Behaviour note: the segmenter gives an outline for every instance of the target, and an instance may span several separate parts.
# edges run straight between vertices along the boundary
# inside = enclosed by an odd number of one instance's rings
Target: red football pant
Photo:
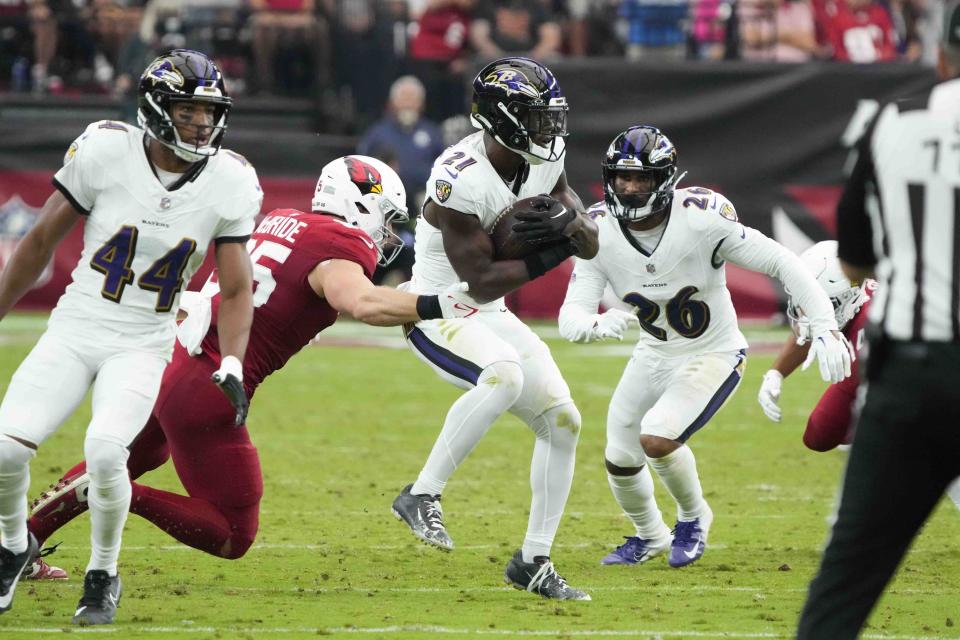
[[[147,519],[182,543],[220,557],[232,559],[241,557],[254,542],[259,522],[259,504],[263,490],[261,470],[257,452],[250,440],[246,427],[238,428],[233,425],[234,411],[224,395],[209,379],[217,367],[207,357],[188,358],[178,345],[173,360],[166,370],[162,387],[151,419],[131,446],[128,467],[132,481],[171,458],[188,497],[133,482],[131,512]],[[44,517],[30,518],[30,530],[42,541],[67,522],[86,510],[86,501],[80,503],[72,491],[58,500],[65,508],[55,504],[44,510]],[[85,463],[81,462],[64,475],[69,478],[84,471]]]
[[[825,392],[809,417],[806,429],[803,435],[803,442],[810,449],[821,452],[829,451],[841,444],[848,444],[852,441],[853,431],[852,416],[858,381],[853,378],[848,378],[841,382],[830,386]]]

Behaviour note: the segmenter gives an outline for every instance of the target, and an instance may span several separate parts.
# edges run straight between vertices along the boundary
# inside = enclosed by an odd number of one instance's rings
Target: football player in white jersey
[[[637,126],[620,133],[608,148],[603,165],[604,201],[589,209],[598,221],[600,249],[594,260],[577,260],[559,320],[561,335],[577,343],[609,338],[621,339],[628,324],[639,322],[640,339],[609,405],[605,454],[609,485],[617,501],[636,527],[635,534],[602,560],[603,564],[637,564],[670,550],[669,566],[681,567],[696,561],[703,554],[713,515],[703,496],[693,453],[685,442],[708,422],[739,385],[744,367],[747,343],[739,329],[725,278],[725,261],[778,278],[808,313],[813,341],[806,367],[816,357],[825,380],[836,382],[850,374],[851,353],[839,331],[830,301],[797,256],[761,233],[739,223],[733,205],[722,195],[701,187],[678,188],[677,152],[668,138],[653,126]],[[646,463],[653,468],[677,504],[677,522],[671,534],[655,502],[652,477]],[[633,307],[634,314],[614,309],[598,314],[598,304],[608,283],[619,298]]]
[[[18,245],[0,280],[0,317],[4,317],[38,277],[57,246],[79,220],[84,219],[84,249],[67,288],[51,315],[47,330],[10,380],[0,411],[0,612],[9,610],[20,573],[37,552],[37,541],[26,529],[29,462],[38,448],[70,415],[93,384],[92,414],[83,447],[88,469],[92,551],[74,624],[105,624],[113,622],[121,590],[117,569],[122,529],[129,510],[131,487],[126,467],[128,448],[150,415],[174,343],[179,295],[214,242],[222,299],[218,321],[222,360],[213,380],[223,388],[241,421],[246,412],[241,366],[252,318],[251,264],[245,248],[263,197],[254,169],[243,157],[220,148],[231,105],[219,67],[203,53],[176,49],[154,60],[140,79],[138,118],[141,128],[113,121],[94,122],[70,147],[37,223]]]
[[[414,267],[410,290],[419,293],[439,293],[460,280],[468,282],[470,294],[482,303],[474,322],[463,319],[423,321],[406,328],[409,347],[442,378],[467,391],[450,408],[438,439],[416,481],[404,488],[393,504],[394,515],[404,520],[418,538],[442,549],[454,548],[441,516],[440,497],[448,479],[499,416],[508,410],[526,423],[536,434],[530,478],[533,493],[526,538],[506,567],[507,582],[548,598],[588,600],[588,594],[568,586],[548,559],[572,481],[581,417],[547,346],[504,305],[503,296],[563,262],[574,253],[590,259],[597,251],[597,226],[584,215],[582,203],[566,182],[563,159],[568,104],[553,73],[531,59],[512,57],[494,61],[480,71],[473,83],[472,122],[480,130],[450,147],[436,160],[427,184],[427,198],[416,230]],[[550,193],[560,204],[544,196],[544,213],[529,212],[513,230],[551,246],[522,260],[494,260],[490,233],[499,212],[518,199]]]

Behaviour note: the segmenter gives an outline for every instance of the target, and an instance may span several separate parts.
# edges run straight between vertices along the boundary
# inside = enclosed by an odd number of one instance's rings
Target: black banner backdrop
[[[742,221],[786,243],[792,250],[833,235],[833,209],[838,198],[846,150],[839,141],[860,100],[886,101],[927,91],[936,81],[932,69],[902,64],[860,66],[835,63],[780,65],[721,62],[717,63],[629,64],[621,59],[564,60],[550,64],[571,104],[566,164],[569,181],[587,204],[600,198],[600,161],[611,139],[621,130],[636,123],[659,126],[677,146],[681,169],[689,172],[681,184],[706,186],[724,193],[735,205]],[[48,194],[49,177],[59,167],[68,145],[90,122],[101,119],[123,119],[131,107],[105,98],[50,98],[39,100],[0,96],[0,219],[21,220],[26,207],[34,212]],[[308,105],[239,97],[231,118],[226,145],[250,158],[262,178],[268,206],[307,207],[316,173],[329,159],[354,150],[355,138],[320,134],[313,130],[321,120]],[[767,279],[728,266],[728,281],[740,314],[768,315],[781,309],[782,291]],[[558,272],[523,289],[513,300],[515,307],[533,315],[554,316],[565,292],[565,274]],[[23,224],[9,225],[0,220],[0,240],[9,244],[23,233]],[[72,265],[77,259],[71,255],[61,262]]]

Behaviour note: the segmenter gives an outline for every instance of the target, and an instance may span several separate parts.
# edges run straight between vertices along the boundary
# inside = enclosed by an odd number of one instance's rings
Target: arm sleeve
[[[53,178],[53,184],[80,213],[88,215],[94,206],[97,194],[101,186],[98,182],[97,177],[99,173],[97,169],[98,164],[94,156],[97,140],[90,138],[96,135],[95,122],[70,145],[64,157],[63,165],[56,173]]]
[[[455,167],[440,164],[439,159],[432,169],[426,184],[425,198],[430,199],[443,207],[478,217],[482,222],[485,216],[484,201],[479,191],[475,186],[478,179],[475,174],[470,171],[476,167],[468,166],[459,172]],[[461,162],[468,159],[466,155]]]
[[[238,187],[239,195],[229,200],[225,205],[225,214],[221,219],[214,237],[216,244],[221,244],[225,242],[246,242],[254,231],[255,221],[260,212],[263,199],[263,192],[253,168],[249,167],[249,173]]]
[[[817,336],[829,331],[838,329],[832,305],[827,296],[814,277],[804,266],[799,257],[783,246],[754,229],[741,226],[742,232],[728,234],[720,240],[721,243],[717,249],[718,256],[733,263],[748,269],[766,274],[779,280],[783,285],[789,295],[794,298],[810,320],[812,336]]]
[[[875,171],[870,141],[871,141],[880,115],[886,111],[882,109],[853,150],[857,156],[851,173],[846,182],[837,210],[838,257],[845,262],[858,267],[873,267],[877,261],[873,248],[873,235],[871,221],[867,212],[867,198],[875,198],[877,193]]]
[[[606,286],[607,280],[603,273],[588,260],[576,259],[565,299],[559,313],[559,332],[562,337],[573,342],[585,342],[589,340],[596,322],[598,307]]]

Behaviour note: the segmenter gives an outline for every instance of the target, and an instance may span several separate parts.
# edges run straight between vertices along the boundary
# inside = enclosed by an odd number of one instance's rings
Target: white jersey
[[[599,203],[589,209],[599,226],[599,254],[591,260],[577,259],[565,301],[560,313],[560,333],[569,338],[586,323],[593,323],[606,283],[610,284],[617,297],[636,308],[641,327],[640,343],[668,357],[745,349],[748,345],[739,328],[725,277],[725,261],[778,278],[812,318],[817,317],[814,336],[837,327],[832,306],[824,293],[796,255],[763,234],[739,223],[734,207],[723,195],[704,188],[692,187],[675,190],[670,214],[658,245],[648,255],[628,236],[629,232]]]
[[[93,123],[69,148],[62,167],[55,175],[54,184],[80,212],[86,214],[82,255],[72,274],[72,280],[52,314],[50,324],[69,330],[81,322],[104,328],[115,340],[135,335],[137,349],[171,352],[180,291],[203,261],[211,242],[244,241],[251,233],[263,196],[255,171],[241,155],[225,150],[210,158],[194,179],[171,191],[164,187],[152,170],[145,151],[143,130],[125,123],[102,121]]]
[[[466,137],[446,150],[435,162],[426,186],[426,198],[440,205],[478,218],[483,228],[489,233],[498,214],[505,208],[521,199],[553,191],[564,169],[563,160],[529,166],[529,173],[516,192],[501,177],[487,158],[483,132],[479,131]],[[411,290],[418,293],[437,294],[460,280],[451,265],[444,248],[441,232],[421,217],[417,222],[415,241],[415,257]],[[501,303],[494,300],[491,305]]]

